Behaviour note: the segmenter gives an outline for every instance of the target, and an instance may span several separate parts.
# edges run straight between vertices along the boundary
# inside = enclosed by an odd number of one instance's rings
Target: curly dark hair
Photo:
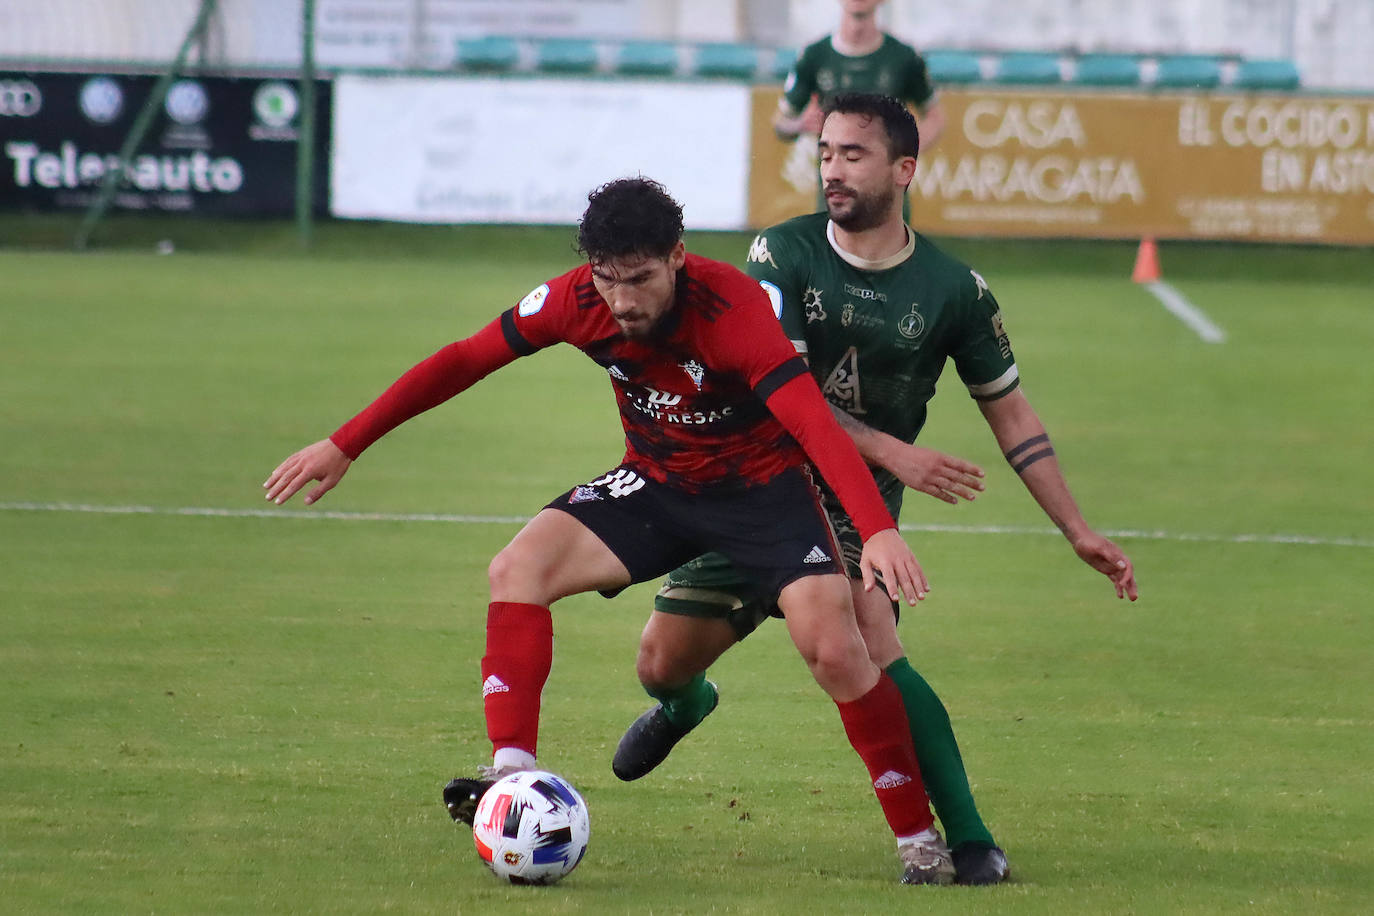
[[[683,236],[682,208],[660,183],[642,176],[612,180],[589,193],[587,207],[579,224],[577,251],[593,264],[635,255],[666,258]]]
[[[890,159],[894,160],[903,156],[917,157],[919,148],[919,131],[913,115],[901,101],[890,96],[858,93],[842,93],[833,97],[823,107],[823,115],[827,117],[833,113],[854,114],[880,120],[884,126]]]

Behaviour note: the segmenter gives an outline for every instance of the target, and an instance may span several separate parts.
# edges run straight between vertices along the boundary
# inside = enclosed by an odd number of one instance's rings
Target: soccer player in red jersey
[[[484,709],[494,760],[473,779],[454,779],[443,795],[452,817],[470,824],[480,795],[501,775],[535,766],[541,693],[553,660],[551,605],[562,597],[595,590],[610,595],[633,583],[652,579],[707,551],[718,550],[777,597],[790,634],[817,682],[835,701],[850,742],[865,764],[886,819],[899,842],[925,851],[904,873],[906,883],[948,883],[955,877],[948,850],[935,829],[898,689],[870,659],[857,625],[847,578],[809,467],[813,464],[836,493],[861,533],[863,583],[916,603],[929,589],[925,574],[899,534],[861,457],[832,414],[757,283],[732,266],[686,253],[680,206],[655,181],[637,178],[613,181],[591,192],[577,238],[587,263],[541,285],[477,333],[445,347],[407,372],[370,405],[330,436],[288,457],[265,482],[266,497],[280,505],[313,480],[319,483],[304,496],[309,505],[335,486],[365,448],[402,422],[453,397],[499,367],[561,341],[574,345],[605,369],[615,392],[625,432],[626,452],[619,467],[552,500],[490,563],[486,653],[482,661]]]

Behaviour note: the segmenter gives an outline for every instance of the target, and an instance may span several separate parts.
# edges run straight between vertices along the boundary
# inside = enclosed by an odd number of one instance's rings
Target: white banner
[[[738,229],[746,226],[750,97],[748,86],[583,80],[339,76],[335,82],[330,213],[338,217],[432,223],[496,223],[575,224],[585,208],[588,191],[611,179],[642,174],[661,182],[683,206],[687,228]]]

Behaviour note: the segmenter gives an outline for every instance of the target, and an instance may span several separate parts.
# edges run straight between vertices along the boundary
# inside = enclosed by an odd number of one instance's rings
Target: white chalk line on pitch
[[[461,524],[522,524],[530,520],[528,516],[363,512],[269,508],[164,507],[142,505],[102,505],[60,502],[0,502],[0,511],[13,512],[83,513],[105,515],[134,515],[348,521],[353,522],[411,522]],[[1220,534],[1175,532],[1160,530],[1117,529],[1101,531],[1103,535],[1114,538],[1207,543],[1300,545],[1374,548],[1374,539],[1285,534]],[[1049,527],[983,525],[915,524],[905,523],[899,526],[903,532],[998,535],[1060,536],[1060,531]]]
[[[1226,333],[1176,289],[1164,281],[1153,281],[1142,285],[1171,313],[1191,329],[1204,341],[1210,343],[1223,343],[1226,339]]]

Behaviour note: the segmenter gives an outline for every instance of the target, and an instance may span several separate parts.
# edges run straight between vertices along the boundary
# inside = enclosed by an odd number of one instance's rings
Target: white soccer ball
[[[544,771],[524,771],[502,778],[485,792],[475,812],[472,835],[479,856],[497,876],[515,884],[553,884],[570,873],[583,858],[589,839],[589,816],[585,801],[567,781],[552,773]]]

